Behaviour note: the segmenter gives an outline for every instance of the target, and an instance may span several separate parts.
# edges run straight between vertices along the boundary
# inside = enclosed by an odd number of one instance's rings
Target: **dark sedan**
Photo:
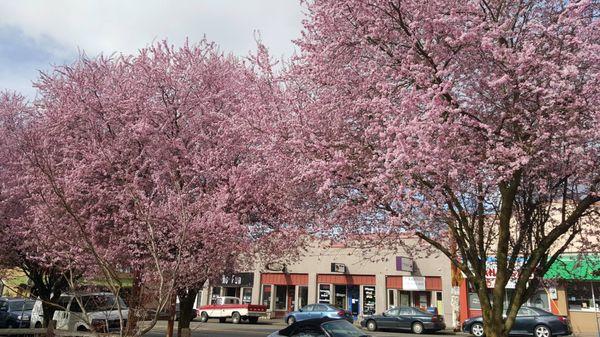
[[[29,328],[31,313],[35,302],[32,300],[20,298],[0,298],[0,328]]]
[[[561,316],[557,316],[544,310],[534,307],[522,307],[519,310],[513,327],[509,334],[512,335],[525,335],[537,337],[565,336],[571,334],[571,329],[567,317]],[[477,337],[481,337],[484,335],[483,322],[483,318],[479,316],[465,320],[462,326],[463,331],[471,334]]]
[[[308,319],[300,321],[294,323],[281,330],[272,333],[269,337],[350,337],[371,337],[346,320],[338,319],[327,317],[320,318]]]
[[[434,314],[411,307],[397,307],[388,310],[380,315],[366,316],[361,322],[361,326],[366,327],[368,330],[373,331],[380,329],[390,329],[409,330],[419,335],[425,331],[438,331],[446,328],[443,318],[443,316]]]

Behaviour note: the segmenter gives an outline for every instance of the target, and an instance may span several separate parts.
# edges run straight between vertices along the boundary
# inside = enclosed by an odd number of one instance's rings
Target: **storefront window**
[[[527,304],[530,306],[539,308],[545,310],[549,311],[550,309],[550,305],[549,301],[548,294],[544,289],[540,289],[542,290],[538,290],[528,301]]]
[[[566,283],[566,291],[567,293],[569,310],[594,311],[600,311],[600,282],[582,281],[570,281]]]
[[[396,291],[393,289],[388,289],[388,308],[392,308],[395,307],[395,295]]]
[[[262,290],[262,295],[261,297],[262,301],[261,304],[267,306],[267,308],[271,308],[271,285],[263,285]]]
[[[327,303],[327,304],[331,302],[331,288],[329,284],[320,284],[319,287],[319,303]]]
[[[287,306],[286,300],[287,288],[286,286],[275,286],[275,310],[286,310]]]
[[[308,287],[306,286],[299,286],[298,291],[298,308],[301,308],[307,305],[308,303]]]
[[[363,314],[366,315],[370,315],[375,314],[375,287],[373,286],[364,286],[363,289]]]
[[[242,288],[242,303],[245,304],[250,304],[252,300],[252,288]]]
[[[334,287],[335,293],[335,297],[334,306],[345,309],[347,307],[346,300],[346,295],[347,287],[344,285],[335,285]]]
[[[214,287],[212,288],[211,297],[211,304],[215,304],[216,302],[216,298],[220,296],[221,291],[221,287]]]
[[[527,306],[537,307],[546,311],[550,311],[549,297],[545,289],[538,289],[533,296],[522,305]],[[481,304],[477,293],[472,292],[468,294],[469,298],[469,308],[479,310],[481,309]],[[514,289],[506,289],[506,296],[504,302],[504,308],[507,308],[514,293]],[[492,293],[492,289],[487,289],[491,300]]]
[[[399,294],[399,305],[402,306],[410,306],[410,293],[405,291],[400,291]]]
[[[202,296],[202,291],[199,291],[196,298],[196,307],[197,307],[201,306]]]
[[[469,308],[478,310],[481,309],[481,304],[477,293],[469,293],[468,298],[469,296]]]

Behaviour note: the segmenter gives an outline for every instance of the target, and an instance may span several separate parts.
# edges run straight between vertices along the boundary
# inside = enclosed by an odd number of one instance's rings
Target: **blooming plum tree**
[[[289,72],[288,91],[290,98],[289,129],[296,131],[290,142],[294,155],[306,158],[304,178],[320,182],[320,194],[330,196],[326,221],[345,235],[370,234],[392,239],[412,233],[444,253],[464,274],[477,293],[483,310],[485,335],[492,337],[507,335],[513,325],[517,311],[538,286],[547,269],[575,239],[598,238],[598,225],[589,225],[598,209],[600,174],[599,50],[598,3],[594,1],[395,1],[317,0],[306,2],[308,13],[302,36],[297,42],[301,50]],[[486,259],[495,254],[498,267],[494,285],[486,284]],[[516,283],[514,294],[508,299],[504,288],[511,279]],[[517,261],[526,261],[520,268]]]
[[[36,113],[20,141],[23,146],[20,155],[20,186],[28,186],[28,214],[32,229],[46,234],[40,239],[52,246],[45,254],[48,259],[61,258],[104,277],[113,292],[118,293],[122,289],[118,271],[130,270],[144,280],[152,280],[158,284],[158,313],[175,293],[193,298],[182,298],[182,311],[190,311],[195,293],[206,280],[218,277],[225,271],[236,267],[239,260],[250,264],[258,254],[279,257],[297,246],[289,244],[290,240],[301,240],[285,219],[284,206],[270,193],[285,188],[273,178],[282,175],[268,159],[270,140],[262,130],[267,120],[264,116],[279,89],[270,82],[268,57],[263,50],[255,57],[267,63],[245,62],[220,52],[214,44],[203,41],[197,45],[176,49],[163,42],[141,50],[138,55],[90,59],[83,57],[74,65],[56,68],[52,73],[43,75],[36,84],[40,98],[30,108]],[[128,334],[143,334],[151,328],[135,329],[135,310],[130,310]],[[191,317],[183,314],[179,327],[186,327]]]

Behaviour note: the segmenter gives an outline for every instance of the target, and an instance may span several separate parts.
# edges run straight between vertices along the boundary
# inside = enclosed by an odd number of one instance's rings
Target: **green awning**
[[[562,254],[553,264],[543,277],[547,279],[583,280],[596,281],[600,281],[600,255],[594,254]]]

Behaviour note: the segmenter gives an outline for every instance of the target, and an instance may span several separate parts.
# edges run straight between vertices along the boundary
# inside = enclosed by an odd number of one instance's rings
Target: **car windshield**
[[[334,321],[330,321],[322,324],[321,327],[332,337],[357,337],[368,336],[360,330],[346,320],[336,320]]]
[[[11,312],[22,311],[30,311],[32,310],[34,305],[34,301],[12,301],[10,302],[9,303],[9,307]]]
[[[117,304],[115,300],[115,296],[111,294],[112,295],[88,295],[82,297],[81,302],[84,303],[85,310],[88,312],[100,311],[113,310],[118,310]],[[119,300],[119,304],[121,309],[126,309],[127,307],[124,302],[120,297]]]

